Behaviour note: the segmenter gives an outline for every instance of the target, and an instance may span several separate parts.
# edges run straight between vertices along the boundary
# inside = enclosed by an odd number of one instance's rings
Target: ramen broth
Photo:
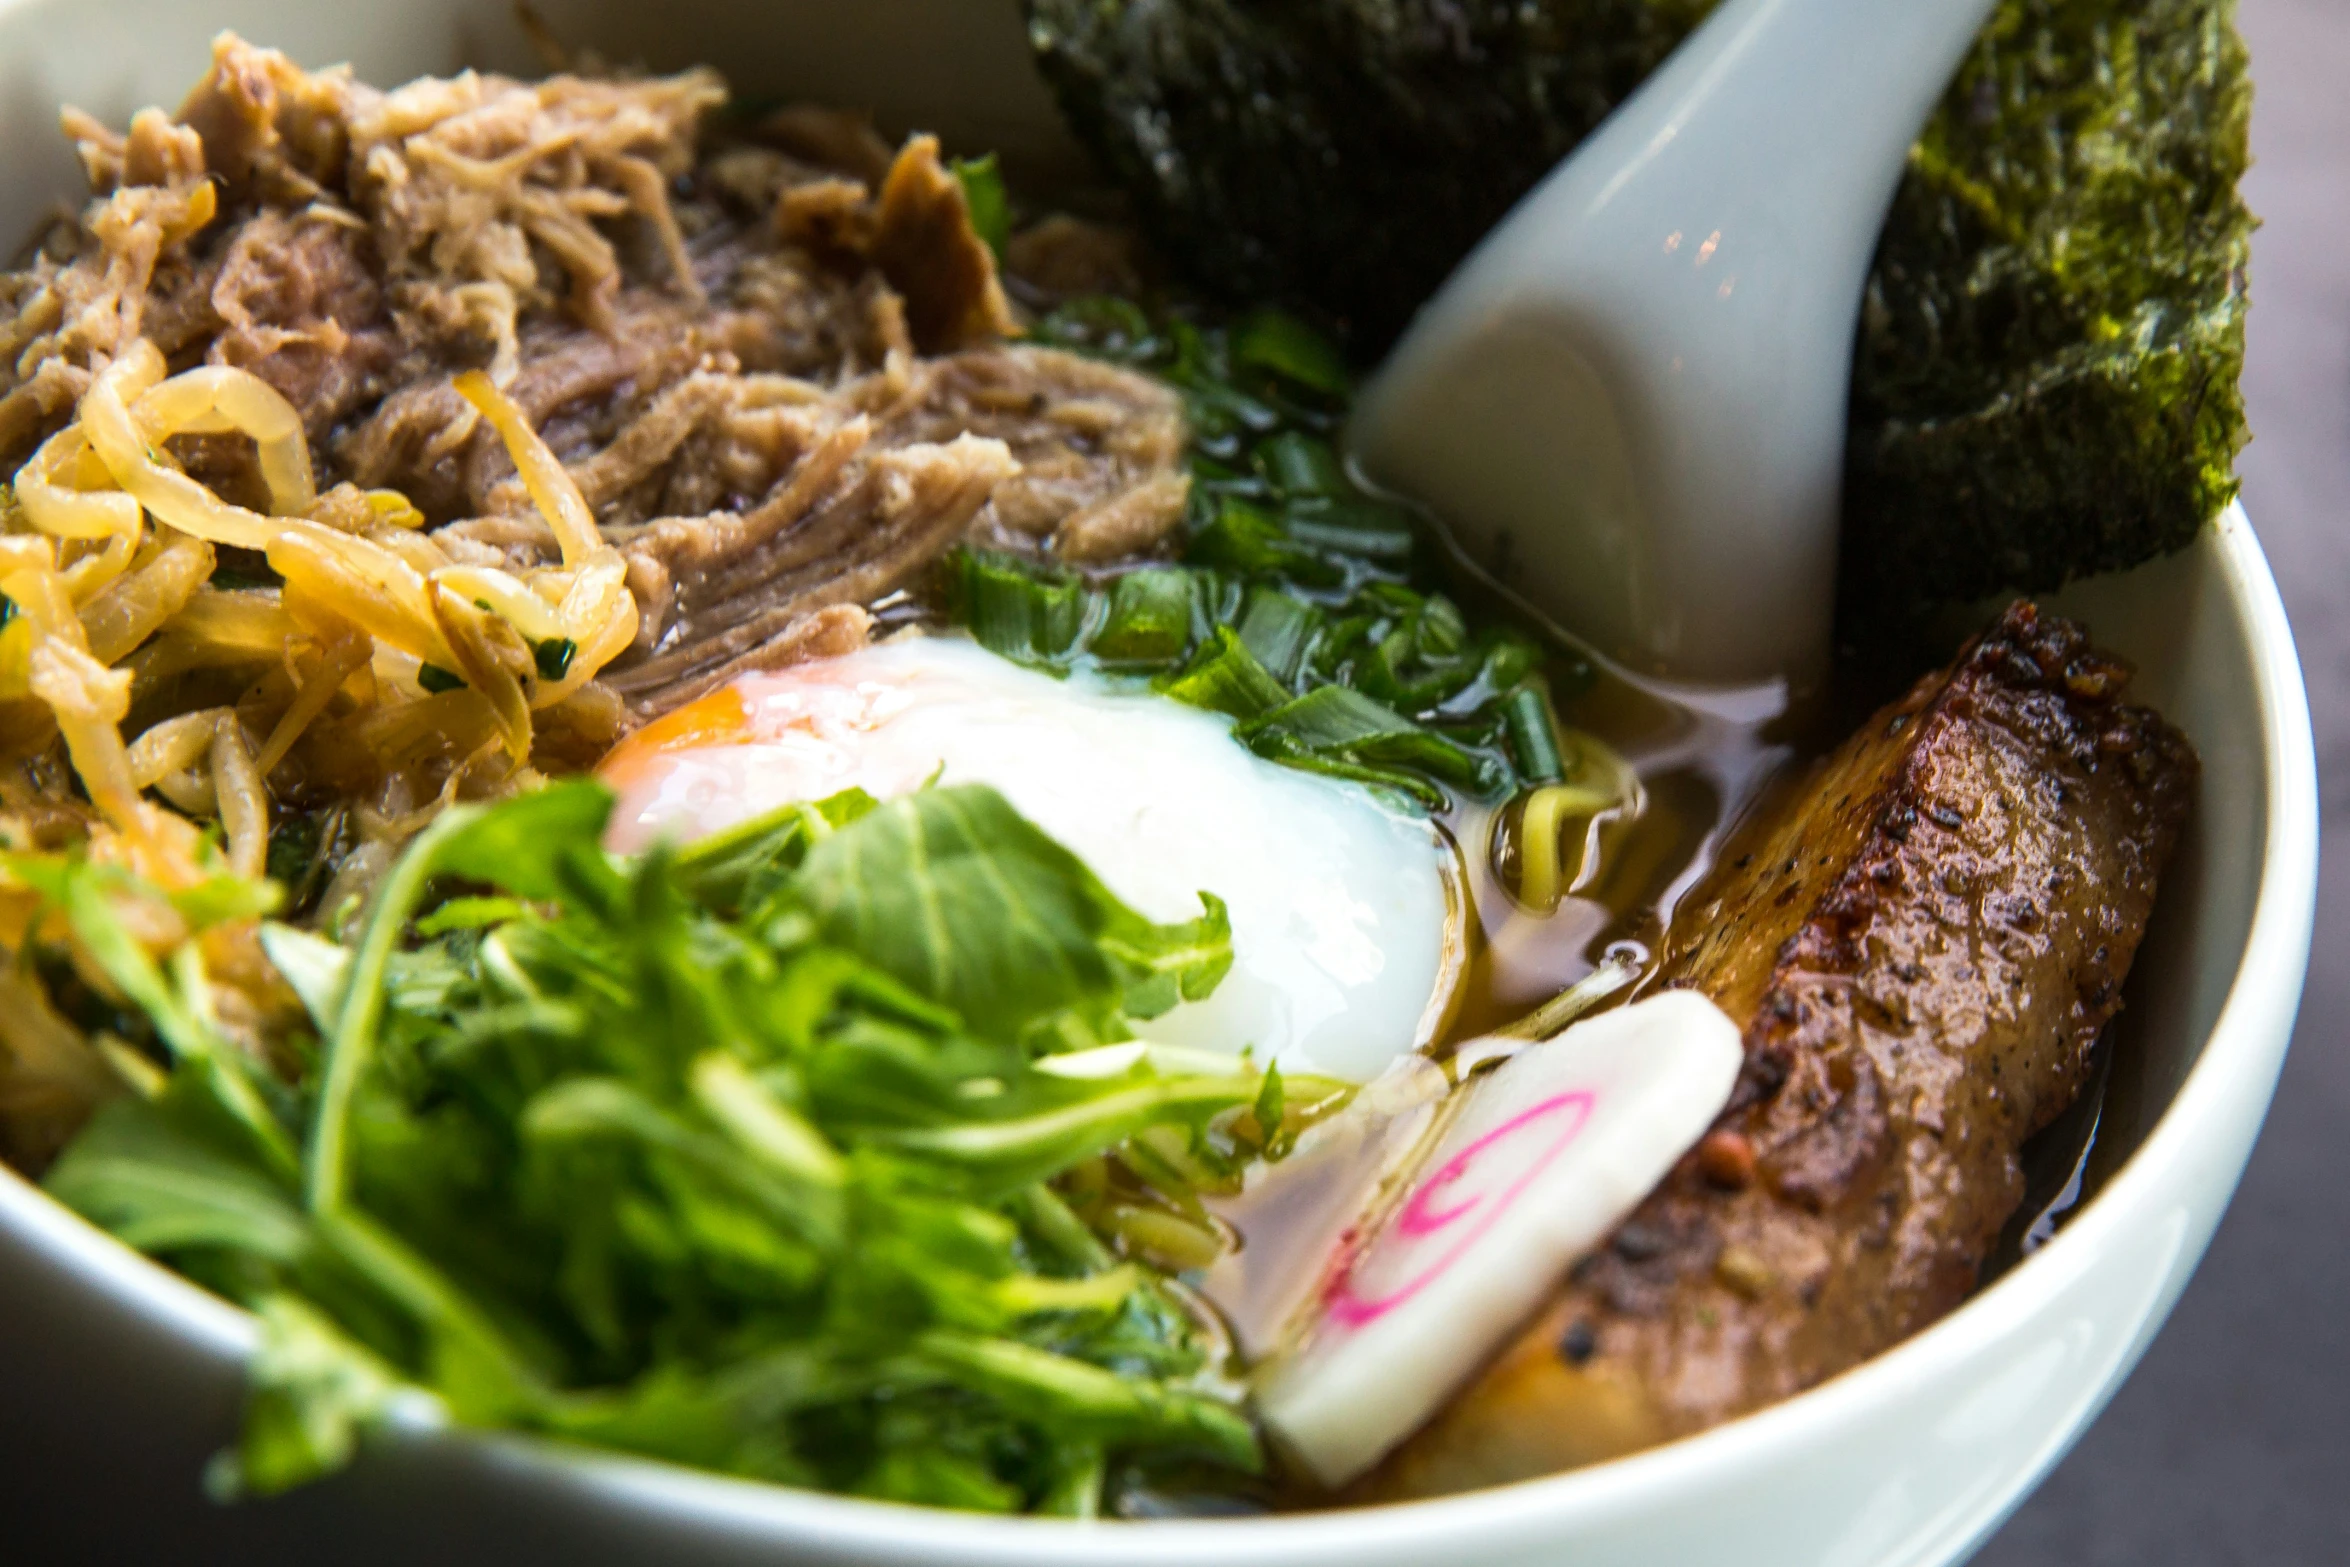
[[[1810,707],[1790,716],[1784,691],[1775,685],[1722,691],[1673,690],[1587,656],[1548,668],[1553,689],[1577,693],[1558,704],[1561,724],[1614,748],[1639,779],[1638,807],[1590,833],[1566,894],[1547,912],[1519,898],[1513,802],[1459,802],[1436,823],[1455,849],[1467,955],[1443,1026],[1418,1070],[1397,1063],[1386,1083],[1409,1108],[1336,1150],[1321,1148],[1307,1179],[1267,1183],[1264,1194],[1209,1196],[1229,1251],[1204,1275],[1224,1332],[1246,1361],[1273,1350],[1327,1269],[1332,1230],[1384,1205],[1408,1150],[1440,1124],[1444,1090],[1500,1056],[1471,1042],[1520,1020],[1611,960],[1628,965],[1636,977],[1650,968],[1685,897],[1708,872],[1749,806],[1795,772],[1803,750],[1791,736],[1809,727]],[[1329,1506],[1329,1492],[1283,1465],[1269,1481],[1240,1480],[1226,1472],[1180,1472],[1132,1478],[1117,1505],[1127,1517],[1200,1516]],[[1113,1164],[1106,1179],[1130,1182]]]
[[[1571,862],[1569,890],[1549,912],[1532,908],[1520,898],[1515,821],[1519,802],[1459,804],[1440,823],[1459,850],[1470,907],[1466,927],[1469,955],[1443,1046],[1472,1038],[1520,1019],[1593,971],[1612,950],[1639,970],[1657,950],[1682,900],[1709,870],[1740,815],[1798,756],[1783,689],[1769,685],[1712,692],[1674,690],[1592,660],[1586,689],[1561,705],[1561,722],[1612,747],[1632,769],[1641,786],[1638,810],[1600,823]],[[1553,666],[1553,684],[1563,689],[1579,671]]]

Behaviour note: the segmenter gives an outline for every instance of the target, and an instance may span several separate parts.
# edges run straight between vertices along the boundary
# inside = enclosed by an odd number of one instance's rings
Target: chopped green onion
[[[577,641],[566,636],[539,641],[534,648],[534,661],[540,679],[556,683],[565,677],[577,650]]]
[[[1368,696],[1344,686],[1333,685],[1320,688],[1244,725],[1240,734],[1244,740],[1268,731],[1280,731],[1316,750],[1339,750],[1384,737],[1415,732],[1416,726]]]
[[[1249,721],[1280,707],[1291,699],[1288,690],[1266,670],[1234,630],[1219,626],[1183,671],[1160,687],[1164,695],[1193,706],[1219,712]]]
[[[961,557],[960,591],[962,614],[977,641],[998,654],[1022,663],[1053,665],[1064,661],[1079,646],[1087,614],[1087,595],[1081,582],[1066,573],[1040,572],[1007,555],[967,550]]]
[[[1195,592],[1192,574],[1179,568],[1148,568],[1124,574],[1112,584],[1106,616],[1090,647],[1093,654],[1107,661],[1136,664],[1165,664],[1180,659],[1191,638]]]
[[[1417,808],[1435,814],[1449,809],[1453,801],[1444,789],[1417,774],[1398,767],[1369,766],[1317,753],[1287,738],[1270,734],[1255,748],[1268,759],[1296,769],[1359,783],[1391,794]]]
[[[1466,623],[1460,611],[1450,600],[1439,594],[1430,596],[1415,622],[1414,635],[1418,652],[1424,656],[1451,656],[1462,652],[1468,638]]]
[[[1270,496],[1271,488],[1259,473],[1233,466],[1206,455],[1196,453],[1188,460],[1195,494],[1238,495],[1261,500]]]
[[[1325,498],[1349,494],[1353,488],[1335,451],[1327,442],[1297,430],[1286,430],[1260,443],[1255,452],[1256,465],[1268,480],[1287,497]]]
[[[1193,538],[1188,557],[1195,562],[1245,573],[1287,574],[1309,582],[1334,583],[1341,574],[1338,569],[1292,539],[1275,517],[1256,505],[1235,497],[1220,498],[1210,523]]]
[[[1529,682],[1511,693],[1503,702],[1503,715],[1512,751],[1520,775],[1531,783],[1556,784],[1565,778],[1556,725],[1545,693],[1538,683]]]
[[[1271,585],[1260,585],[1248,591],[1238,628],[1238,635],[1271,676],[1285,685],[1294,684],[1323,616],[1318,609]]]
[[[1156,332],[1146,312],[1133,301],[1113,294],[1084,297],[1064,303],[1038,323],[1034,334],[1038,341],[1134,364],[1154,362],[1166,351],[1166,341]]]
[[[1008,195],[1000,173],[996,154],[991,152],[979,158],[952,160],[950,167],[960,185],[973,229],[1000,262],[1010,235],[1011,213]]]
[[[420,665],[417,677],[418,684],[428,693],[438,694],[462,688],[466,683],[461,676],[433,663],[425,662]]]
[[[1344,686],[1323,686],[1279,708],[1242,723],[1234,734],[1264,756],[1287,757],[1300,751],[1330,760],[1375,767],[1408,768],[1463,787],[1486,788],[1494,783],[1491,767],[1461,745],[1411,722],[1369,696]]]
[[[1409,528],[1364,527],[1348,513],[1333,509],[1292,512],[1288,526],[1289,538],[1313,551],[1348,555],[1383,563],[1400,563],[1410,558],[1417,540]]]
[[[1539,734],[1523,698],[1513,719],[1503,700],[1541,669],[1563,700],[1594,678],[1586,661],[1550,662],[1547,650],[1508,626],[1471,626],[1455,603],[1420,586],[1420,522],[1413,512],[1356,484],[1334,442],[1350,381],[1336,349],[1296,319],[1267,309],[1226,328],[1106,296],[1066,302],[1036,326],[1035,338],[1149,370],[1183,392],[1190,414],[1190,490],[1181,567],[1144,567],[1096,588],[1006,556],[1001,579],[974,576],[957,611],[984,644],[1019,660],[1063,668],[1081,646],[1112,669],[1168,670],[1156,683],[1169,696],[1236,717],[1258,753],[1288,765],[1399,792],[1431,810],[1449,805],[1446,784],[1495,799],[1523,776],[1539,782],[1564,766],[1568,738],[1550,715]],[[1358,733],[1308,733],[1333,718],[1351,718]],[[1352,695],[1315,696],[1326,685]]]
[[[1512,637],[1501,641],[1488,656],[1482,674],[1489,688],[1496,691],[1505,691],[1519,685],[1541,662],[1541,651],[1525,639]]]
[[[1276,375],[1298,385],[1333,398],[1345,397],[1350,388],[1350,378],[1343,358],[1331,342],[1293,316],[1275,309],[1262,309],[1245,318],[1233,331],[1233,357],[1241,364]]]

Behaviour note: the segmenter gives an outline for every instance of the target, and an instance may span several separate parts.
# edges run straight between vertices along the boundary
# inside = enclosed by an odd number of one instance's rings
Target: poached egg
[[[1212,995],[1135,1026],[1148,1041],[1253,1055],[1257,1061],[1363,1082],[1423,1043],[1440,1017],[1458,967],[1448,849],[1427,821],[1390,807],[1361,785],[1292,770],[1257,757],[1230,736],[1231,720],[1080,671],[1063,680],[1018,666],[960,637],[908,636],[839,658],[741,678],[631,735],[600,768],[620,796],[607,839],[615,851],[636,852],[664,835],[685,841],[783,806],[856,787],[883,799],[929,784],[985,783],[1088,864],[1114,894],[1154,922],[1197,918],[1204,889],[1227,903],[1234,966]]]

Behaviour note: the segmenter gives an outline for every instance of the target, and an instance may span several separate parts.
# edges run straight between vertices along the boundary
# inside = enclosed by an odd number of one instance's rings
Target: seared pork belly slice
[[[1814,1386],[1929,1325],[1963,1300],[2024,1190],[2018,1150],[2081,1092],[2095,1039],[2111,1017],[2191,799],[2198,765],[2186,738],[2151,711],[2119,702],[2128,669],[2090,647],[2081,628],[2022,603],[1945,669],[1876,716],[1740,840],[1696,903],[1678,917],[1659,982],[1703,991],[1743,1027],[1740,1085],[1712,1131],[1459,1399],[1356,1489],[1364,1500],[1442,1493],[1575,1467],[1694,1432]]]

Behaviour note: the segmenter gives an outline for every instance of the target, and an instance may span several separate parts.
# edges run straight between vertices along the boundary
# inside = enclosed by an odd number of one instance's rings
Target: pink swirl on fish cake
[[[1597,1100],[1592,1090],[1577,1089],[1553,1095],[1517,1114],[1461,1149],[1415,1190],[1386,1235],[1343,1273],[1325,1300],[1329,1319],[1350,1330],[1373,1322],[1408,1302],[1448,1270],[1510,1210],[1526,1190],[1568,1148],[1589,1122]],[[1395,1239],[1408,1238],[1417,1243],[1401,1248],[1401,1266],[1409,1267],[1412,1254],[1465,1221],[1469,1226],[1399,1287],[1369,1297],[1360,1291],[1372,1266],[1396,1254]],[[1497,1194],[1470,1189],[1464,1196],[1454,1191],[1498,1150],[1527,1136],[1546,1133],[1548,1137]]]

